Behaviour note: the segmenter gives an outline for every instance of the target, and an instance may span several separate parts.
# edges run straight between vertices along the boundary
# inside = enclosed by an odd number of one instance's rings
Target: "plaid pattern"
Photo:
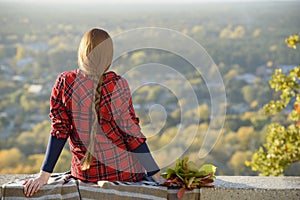
[[[60,199],[71,199],[69,200],[81,199],[80,197],[80,193],[78,192],[77,181],[69,178],[71,176],[64,174],[53,174],[50,178],[47,185],[45,185],[36,193],[31,198],[36,200],[53,199],[53,200]],[[31,175],[23,179],[18,179],[8,183],[2,185],[2,188],[1,188],[3,192],[1,196],[0,196],[2,200],[20,200],[27,199],[24,195],[24,188],[23,184],[24,180],[31,178],[34,178],[38,175],[34,174],[36,175]]]
[[[52,122],[52,127],[51,134],[59,138],[65,138],[69,137],[70,149],[73,155],[71,167],[71,172],[73,176],[83,181],[96,182],[100,180],[137,182],[143,178],[145,170],[141,164],[131,152],[146,140],[139,127],[139,121],[135,114],[132,104],[130,89],[126,80],[113,72],[106,72],[103,76],[103,80],[101,94],[99,116],[99,123],[97,129],[97,134],[95,140],[95,148],[94,161],[89,169],[83,172],[80,168],[80,161],[85,154],[89,143],[89,134],[91,129],[92,113],[92,103],[94,95],[94,91],[98,84],[94,84],[93,80],[86,76],[79,70],[70,71],[64,72],[58,76],[52,91],[50,99],[50,112],[49,116]]]
[[[47,185],[45,185],[29,199],[41,200],[46,199],[76,199],[89,200],[93,199],[126,200],[146,200],[144,199],[153,200],[174,200],[178,199],[177,196],[178,189],[170,189],[164,186],[159,186],[153,182],[143,180],[138,182],[128,182],[116,181],[112,182],[104,181],[99,181],[96,183],[86,183],[75,179],[67,173],[62,173],[60,174],[52,174]],[[35,174],[3,184],[0,188],[0,199],[7,200],[22,200],[26,198],[23,192],[25,187],[21,184],[27,179],[37,177],[37,174]],[[201,189],[198,188],[190,191],[186,191],[181,200],[199,200]],[[207,197],[211,197],[211,192]]]
[[[52,174],[47,185],[45,185],[36,193],[28,199],[42,200],[45,199],[54,199],[52,200],[61,199],[76,199],[89,200],[93,199],[126,200],[166,200],[176,200],[178,189],[169,189],[163,186],[159,186],[153,182],[143,180],[138,182],[126,182],[116,181],[112,182],[104,181],[99,181],[96,183],[85,183],[79,180],[74,179],[68,174]],[[21,184],[27,179],[36,177],[38,175],[35,174],[3,184],[0,188],[0,199],[7,200],[21,200],[26,199],[23,192],[25,187]],[[182,198],[182,200],[200,200],[200,189],[195,189],[191,191],[186,191],[185,195]]]
[[[120,200],[118,199],[127,200],[147,200],[145,199],[151,200],[155,199],[156,200],[168,200],[168,191],[167,187],[160,186],[156,186],[154,182],[142,181],[133,183],[131,182],[126,182],[114,181],[116,182],[100,181],[95,184],[89,184],[78,181],[78,188],[80,192],[81,198],[83,200],[99,199]]]

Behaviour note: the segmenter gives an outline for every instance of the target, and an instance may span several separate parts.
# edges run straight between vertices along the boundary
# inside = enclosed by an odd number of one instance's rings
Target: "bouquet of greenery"
[[[206,164],[200,167],[200,170],[193,161],[188,161],[189,159],[188,157],[184,157],[184,159],[178,159],[176,165],[174,169],[169,168],[166,172],[162,174],[162,178],[163,177],[167,180],[163,185],[170,187],[180,187],[176,197],[180,198],[183,196],[186,190],[191,190],[195,188],[204,187],[213,187],[213,183],[215,178],[216,167],[215,166],[210,164]]]

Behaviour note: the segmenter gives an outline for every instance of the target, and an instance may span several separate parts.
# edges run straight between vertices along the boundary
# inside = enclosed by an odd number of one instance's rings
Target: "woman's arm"
[[[64,84],[65,79],[59,75],[52,90],[52,93],[50,99],[50,112],[49,116],[52,122],[51,136],[50,137],[47,148],[44,161],[39,175],[37,178],[28,180],[23,183],[24,187],[24,194],[27,196],[31,196],[39,190],[42,186],[46,184],[52,172],[54,167],[65,144],[68,136],[70,132],[70,121],[67,114],[67,110],[63,102],[62,97],[65,85]]]
[[[24,186],[24,193],[27,197],[31,196],[39,190],[43,185],[47,184],[47,182],[50,177],[51,173],[46,172],[42,171],[40,171],[39,176],[37,178],[33,179],[26,180],[23,184]]]
[[[162,184],[166,181],[165,179],[161,177],[161,174],[160,169],[157,164],[153,158],[146,142],[140,145],[140,146],[133,150],[137,158],[147,171],[147,176],[152,177],[154,181],[160,184]]]
[[[148,177],[149,176],[151,176],[155,174],[160,171],[160,170],[158,166],[154,160],[149,149],[147,144],[144,142],[137,148],[133,150],[133,151],[140,162],[144,167],[146,169]]]
[[[58,138],[68,138],[72,128],[71,121],[69,115],[69,111],[66,106],[71,99],[72,97],[72,93],[73,91],[69,88],[72,88],[72,83],[74,82],[74,78],[64,74],[60,74],[57,78],[53,88],[52,91],[50,98],[50,111],[49,116],[52,123],[51,125],[51,129],[50,134],[55,136]]]
[[[43,185],[47,184],[48,180],[49,179],[51,174],[58,159],[67,140],[68,139],[59,139],[52,135],[51,135],[49,139],[44,161],[39,175],[37,178],[25,181],[23,185],[24,185],[24,194],[27,196],[31,196],[39,190]]]
[[[118,83],[122,88],[120,96],[122,104],[118,107],[120,114],[118,118],[117,123],[119,127],[124,135],[125,141],[127,145],[128,150],[134,153],[137,158],[147,171],[147,175],[152,177],[157,183],[162,183],[166,181],[160,175],[160,170],[158,166],[152,156],[147,144],[145,143],[146,138],[142,133],[139,124],[139,120],[136,116],[132,102],[132,97],[130,91],[129,85],[125,79],[121,78]],[[114,107],[117,108],[116,104]]]
[[[41,170],[45,172],[52,173],[56,163],[60,155],[67,140],[67,138],[58,138],[55,136],[51,135],[49,139],[49,140],[46,152],[45,157]]]
[[[139,119],[136,117],[134,109],[132,102],[132,98],[129,86],[127,82],[124,78],[122,78],[118,81],[117,86],[121,88],[120,89],[116,89],[118,92],[115,98],[112,99],[112,112],[116,122],[119,130],[123,136],[124,139],[128,150],[132,151],[138,147],[143,143],[144,143],[146,139],[144,135],[142,134],[141,129],[139,125]]]

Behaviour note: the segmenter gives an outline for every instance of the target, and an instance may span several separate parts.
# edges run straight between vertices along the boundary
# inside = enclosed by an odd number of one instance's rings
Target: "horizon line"
[[[184,1],[180,0],[161,0],[157,1],[153,0],[109,0],[111,1],[103,0],[63,0],[65,1],[57,0],[46,0],[42,1],[38,0],[0,0],[0,3],[4,2],[7,3],[29,3],[50,4],[58,4],[56,3],[65,4],[71,3],[78,4],[85,4],[89,3],[102,4],[108,4],[112,5],[117,4],[129,4],[127,5],[134,4],[138,5],[147,4],[165,4],[172,5],[177,4],[175,5],[186,4],[217,3],[262,3],[281,2],[285,2],[283,3],[292,2],[300,2],[299,0],[188,0]]]

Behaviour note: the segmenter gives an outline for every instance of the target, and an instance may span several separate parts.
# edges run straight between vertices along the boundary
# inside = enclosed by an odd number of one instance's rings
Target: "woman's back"
[[[88,170],[81,170],[80,162],[86,153],[89,142],[91,128],[93,92],[95,85],[91,79],[79,70],[65,72],[58,76],[57,81],[54,87],[60,90],[54,89],[51,96],[50,106],[52,108],[50,116],[52,120],[52,130],[51,134],[63,138],[70,137],[70,149],[73,155],[72,164],[72,175],[82,180],[94,182],[100,180],[108,180],[139,181],[144,175],[144,169],[131,151],[137,147],[145,141],[145,137],[140,130],[138,118],[135,115],[132,103],[130,92],[127,81],[115,73],[111,71],[104,73],[101,90],[100,105],[98,112],[98,120],[97,131],[94,143],[95,147],[93,154],[94,158],[93,162]],[[57,131],[59,126],[61,131]]]

